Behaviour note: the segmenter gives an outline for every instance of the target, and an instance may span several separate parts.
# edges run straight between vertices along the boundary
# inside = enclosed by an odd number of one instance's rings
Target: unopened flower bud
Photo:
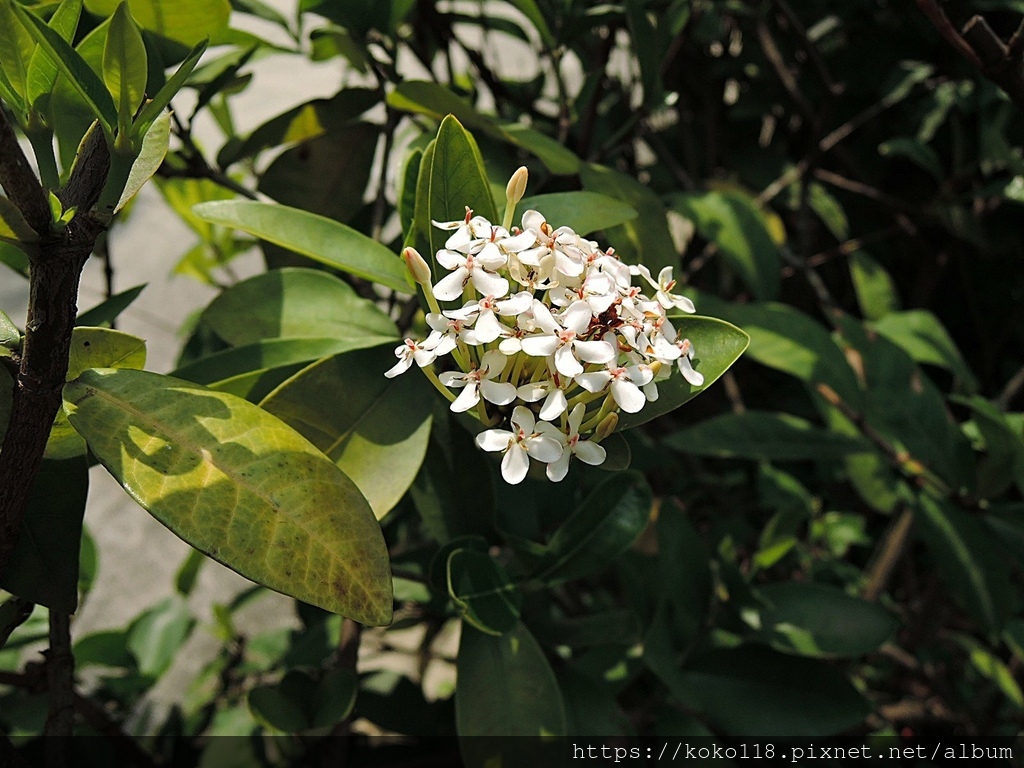
[[[524,197],[528,179],[528,169],[524,166],[522,166],[515,171],[509,181],[506,190],[506,197],[510,206],[514,206]]]
[[[414,247],[406,247],[403,252],[403,257],[406,263],[407,267],[415,282],[421,285],[429,286],[432,279],[430,268],[427,263]]]
[[[600,441],[606,438],[614,432],[617,427],[619,419],[617,412],[611,412],[599,423],[595,431],[594,438],[595,441]]]

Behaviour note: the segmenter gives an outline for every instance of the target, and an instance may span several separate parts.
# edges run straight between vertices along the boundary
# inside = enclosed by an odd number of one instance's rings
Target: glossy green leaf
[[[524,766],[531,763],[508,759],[519,755],[506,753],[503,760],[497,756],[502,749],[526,749],[541,736],[562,736],[566,734],[566,721],[562,696],[552,669],[539,645],[522,623],[501,636],[492,636],[463,625],[458,655],[458,675],[455,694],[456,724],[464,759],[468,765]],[[530,739],[501,740],[474,738],[473,737],[524,736]],[[496,757],[502,762],[489,762]]]
[[[340,722],[351,714],[356,702],[359,681],[351,670],[335,667],[327,671],[319,682],[310,701],[311,717],[311,727],[316,728],[327,727]]]
[[[410,233],[414,220],[417,189],[417,183],[424,154],[422,149],[417,148],[410,151],[403,166],[401,178],[401,185],[398,195],[397,207],[403,233]]]
[[[602,194],[584,191],[554,193],[525,198],[517,205],[516,220],[521,219],[522,213],[533,208],[543,214],[552,227],[568,226],[580,235],[584,235],[618,225],[637,217],[636,209],[625,203]]]
[[[902,312],[893,311],[873,323],[871,327],[905,351],[916,362],[939,366],[951,372],[969,392],[977,390],[977,382],[949,334],[935,315],[926,310],[910,310]]]
[[[122,2],[111,17],[104,50],[103,63],[103,78],[118,108],[120,130],[125,131],[144,97],[148,75],[147,64],[147,55],[140,31],[130,13],[128,3]]]
[[[292,108],[272,118],[258,127],[246,138],[233,145],[229,143],[218,153],[218,162],[221,167],[226,167],[243,158],[253,157],[263,150],[268,148],[308,141],[331,131],[342,128],[379,102],[377,91],[365,88],[346,88],[330,98],[314,100]]]
[[[482,632],[492,635],[499,635],[511,630],[518,624],[521,595],[504,570],[489,554],[459,547],[448,555],[446,567],[446,583],[448,593],[461,613],[463,620]]]
[[[85,437],[92,452],[138,502],[189,544],[253,580],[302,600],[369,624],[386,624],[391,618],[391,580],[385,543],[371,509],[354,484],[316,448],[275,417],[243,400],[169,377],[136,371],[103,369],[88,371],[65,387],[65,409],[73,426]]]
[[[184,560],[175,573],[174,584],[175,591],[183,597],[188,597],[196,586],[201,569],[207,558],[199,551],[195,549],[190,549]]]
[[[4,265],[23,277],[27,277],[29,264],[28,258],[24,251],[13,245],[0,240],[0,264]]]
[[[1009,616],[1011,605],[1010,575],[1009,564],[1000,552],[998,541],[990,530],[980,521],[948,502],[940,502],[922,494],[919,498],[917,519],[918,523],[917,531],[923,536],[933,556],[934,566],[942,576],[949,590],[965,610],[991,635],[999,633]]]
[[[84,371],[91,368],[127,368],[139,370],[144,368],[146,360],[146,346],[143,340],[130,334],[103,328],[94,328],[78,326],[73,330],[69,356],[68,381],[75,379]],[[86,443],[68,421],[63,411],[59,411],[56,417],[47,442],[45,456],[50,459],[67,459],[86,454]]]
[[[128,631],[127,648],[135,658],[140,672],[149,677],[156,679],[165,673],[180,653],[181,647],[196,626],[196,622],[184,600],[176,595],[165,599],[143,613],[133,621]]]
[[[464,218],[467,207],[492,222],[497,220],[497,214],[480,152],[473,138],[454,116],[449,115],[442,122],[435,140],[429,180],[429,219],[439,222],[459,221]],[[443,248],[450,233],[431,226],[431,254]]]
[[[27,29],[56,64],[58,69],[68,82],[90,108],[94,116],[99,119],[107,133],[111,134],[117,123],[117,109],[104,83],[77,51],[54,30],[47,26],[42,20],[15,4],[13,6]]]
[[[301,670],[289,670],[277,684],[257,686],[248,692],[247,701],[250,711],[258,720],[276,730],[286,733],[299,732],[310,728],[310,718],[307,709],[315,690],[315,683],[307,673]]]
[[[833,586],[815,583],[781,582],[760,587],[756,591],[761,606],[757,613],[745,615],[748,624],[752,624],[757,637],[777,650],[802,656],[823,657],[856,657],[875,650],[892,637],[899,625],[897,618],[877,604],[856,598]]]
[[[35,480],[17,543],[0,578],[0,587],[27,600],[67,614],[74,613],[77,607],[82,525],[89,483],[87,463],[83,457],[62,461],[45,461]]]
[[[360,489],[379,519],[396,505],[412,484],[423,462],[431,429],[431,389],[420,373],[412,371],[390,380],[382,374],[395,361],[390,346],[341,354],[315,363],[283,383],[260,404],[263,408],[294,428],[333,460]]]
[[[687,382],[677,370],[673,370],[667,381],[657,382],[659,396],[656,401],[646,403],[641,411],[634,414],[620,413],[618,431],[630,429],[671,411],[692,399],[716,382],[743,353],[749,342],[749,338],[745,332],[727,322],[709,317],[688,315],[680,317],[673,317],[672,321],[680,336],[690,340],[695,351],[693,367],[705,377],[702,386],[694,386]]]
[[[765,303],[739,304],[727,303],[703,294],[694,300],[699,309],[737,324],[750,338],[749,357],[762,364],[793,376],[810,384],[821,382],[831,387],[848,403],[857,408],[860,400],[860,385],[843,352],[825,327],[801,311],[780,303]]]
[[[672,603],[675,635],[689,640],[695,638],[702,629],[710,603],[712,584],[709,554],[698,532],[684,511],[678,505],[662,504],[656,519],[656,527],[658,550],[658,568],[664,586],[666,599]]]
[[[139,26],[176,42],[191,46],[226,29],[231,11],[230,0],[127,0],[128,7]],[[109,16],[115,12],[122,0],[85,0],[85,8],[98,16]]]
[[[28,89],[29,67],[36,45],[30,32],[16,14],[14,8],[19,4],[12,0],[0,0],[0,66],[13,94],[21,101],[25,99]],[[16,101],[12,106],[18,106]]]
[[[359,297],[347,283],[323,271],[298,268],[287,268],[261,274],[238,283],[226,290],[211,302],[202,315],[202,321],[232,346],[240,346],[266,339],[289,338],[330,338],[356,341],[369,337],[382,341],[398,338],[398,333],[393,322],[371,302]]]
[[[157,172],[163,162],[168,150],[170,135],[170,112],[164,111],[152,123],[143,138],[139,153],[133,163],[123,190],[115,207],[115,212],[123,208]]]
[[[311,49],[311,60],[316,61],[324,61],[337,56],[342,56],[352,68],[365,75],[368,70],[368,60],[369,55],[363,42],[355,37],[348,29],[334,25],[328,25],[312,31],[310,35]]]
[[[900,306],[899,296],[888,272],[874,259],[863,251],[859,250],[848,255],[848,267],[862,315],[869,320],[879,320],[888,313],[898,310]]]
[[[678,266],[680,255],[668,227],[665,207],[658,195],[629,175],[596,164],[586,164],[578,170],[584,189],[599,193],[626,203],[638,212],[638,216],[625,222],[620,226],[606,228],[605,233],[609,242],[624,260],[631,263],[642,262],[655,275],[665,266]]]
[[[773,299],[778,291],[781,264],[777,247],[768,231],[764,216],[750,197],[736,189],[672,195],[671,206],[693,222],[697,230],[703,237],[717,245],[722,255],[752,291],[757,299],[763,301]]]
[[[119,317],[122,312],[130,306],[145,288],[146,283],[126,290],[112,296],[94,307],[79,314],[76,319],[76,326],[108,327],[115,320]]]
[[[341,222],[350,222],[363,205],[363,197],[369,182],[376,148],[380,134],[380,127],[364,122],[335,127],[324,133],[304,141],[280,153],[263,173],[259,182],[258,190],[280,203]]]
[[[268,339],[214,353],[176,369],[173,375],[204,385],[218,385],[242,377],[304,363],[369,346],[375,346],[389,340],[383,337],[367,337],[351,339],[319,338],[290,338]]]
[[[664,439],[667,446],[696,455],[765,460],[825,460],[872,450],[871,446],[863,440],[836,434],[820,428],[801,418],[787,414],[755,411],[748,411],[740,414],[730,413],[711,418],[695,426],[677,432]]]
[[[36,47],[31,59],[28,72],[27,95],[28,104],[39,111],[54,85],[58,74],[57,65],[42,47]],[[49,21],[49,26],[53,29],[66,41],[72,43],[82,9],[82,0],[63,0]]]
[[[457,96],[449,89],[437,83],[425,81],[405,80],[387,95],[387,103],[395,109],[428,115],[440,121],[448,115],[452,115],[467,128],[486,132],[497,139],[517,146],[535,155],[554,174],[573,174],[580,170],[582,163],[580,159],[556,140],[532,128],[516,123],[500,123],[476,110],[472,105]]]
[[[239,229],[333,267],[400,291],[411,292],[412,285],[403,260],[387,248],[344,224],[294,208],[255,201],[217,201],[197,205],[193,209],[197,216],[209,222]]]
[[[532,569],[532,577],[549,585],[587,575],[605,568],[637,539],[647,525],[653,504],[653,493],[641,474],[635,472],[625,472],[609,477],[590,494],[555,532]]]
[[[169,105],[171,100],[183,86],[207,47],[207,42],[204,40],[197,43],[178,67],[174,73],[165,83],[151,100],[146,103],[132,124],[132,133],[134,138],[146,135],[153,124]]]
[[[817,660],[796,657],[754,646],[744,646],[734,649],[717,649],[703,655],[688,666],[684,673],[685,680],[697,695],[697,701],[684,702],[704,712],[714,724],[729,734],[737,736],[818,738],[835,734],[857,725],[871,712],[871,706],[838,669]]]
[[[12,350],[17,348],[21,341],[22,336],[20,330],[6,313],[0,310],[0,346]]]

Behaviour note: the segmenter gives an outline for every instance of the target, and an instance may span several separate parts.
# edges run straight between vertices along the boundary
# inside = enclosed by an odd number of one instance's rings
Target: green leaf
[[[508,2],[522,12],[531,23],[540,35],[543,44],[547,49],[552,49],[556,46],[556,41],[547,23],[546,17],[537,5],[535,0],[508,0]]]
[[[318,683],[305,671],[293,669],[288,671],[277,684],[259,686],[250,690],[247,697],[249,709],[258,720],[274,729],[287,733],[292,733],[333,725],[348,716],[355,704],[358,682],[350,670],[339,668],[331,668]]]
[[[223,292],[209,304],[202,314],[202,321],[232,346],[240,346],[266,339],[289,338],[327,338],[356,341],[369,336],[379,340],[398,339],[398,333],[392,321],[371,302],[358,296],[347,283],[323,271],[299,268],[286,268],[261,274],[238,283]]]
[[[936,181],[942,182],[946,177],[941,161],[937,153],[926,143],[916,138],[908,137],[898,137],[882,143],[878,147],[879,153],[884,157],[902,157],[909,160],[932,175]]]
[[[147,55],[140,31],[130,13],[127,2],[121,2],[112,16],[106,39],[103,60],[103,78],[117,105],[119,131],[125,132],[144,97],[148,74],[147,67]]]
[[[183,597],[188,597],[194,589],[202,566],[206,561],[205,555],[195,549],[190,549],[185,559],[179,567],[175,575],[174,582],[175,591]]]
[[[611,476],[595,489],[554,533],[532,568],[532,577],[549,585],[585,576],[605,568],[637,539],[647,525],[653,504],[653,494],[645,479],[637,472],[629,471]]]
[[[553,672],[542,650],[522,623],[501,636],[491,636],[463,624],[457,662],[458,674],[455,693],[456,727],[466,765],[528,766],[522,752],[498,756],[502,750],[526,750],[540,742],[539,736],[562,736],[566,734],[566,721],[562,696]],[[530,739],[501,740],[474,738],[473,737],[524,736]],[[533,766],[546,764],[533,762]]]
[[[310,702],[311,715],[311,724],[313,728],[323,728],[340,722],[350,715],[355,705],[359,682],[354,673],[347,669],[336,667],[327,671],[319,682]]]
[[[308,139],[278,155],[262,174],[257,189],[280,203],[345,223],[351,221],[363,206],[363,198],[370,179],[376,147],[380,134],[380,127],[364,122],[332,128],[321,135]]]
[[[1019,429],[1015,429],[1004,413],[993,404],[977,395],[970,398],[954,397],[950,399],[971,409],[977,429],[984,442],[985,458],[979,462],[977,492],[981,498],[994,498],[1002,493],[1015,481],[1020,489],[1024,490],[1024,438]]]
[[[25,103],[28,90],[30,64],[36,45],[29,30],[16,13],[21,10],[18,3],[13,0],[0,0],[0,67],[11,90],[18,100],[12,103],[13,108]]]
[[[916,362],[935,365],[952,372],[970,393],[977,389],[977,381],[950,336],[937,317],[927,310],[910,310],[902,312],[890,312],[872,324],[872,328],[901,348]]]
[[[299,599],[368,624],[387,624],[391,617],[391,580],[384,538],[368,504],[351,481],[315,447],[276,418],[244,400],[169,377],[136,371],[103,369],[86,372],[65,387],[65,409],[73,426],[85,437],[94,455],[142,506],[192,546],[255,581]]]
[[[126,182],[115,208],[115,212],[123,208],[153,176],[160,167],[168,151],[170,134],[170,112],[164,110],[149,127],[143,138],[139,153],[133,163]]]
[[[6,313],[0,310],[0,346],[11,350],[16,349],[21,342],[21,332]]]
[[[990,636],[1000,632],[1009,616],[1012,598],[1009,565],[1002,555],[996,537],[982,522],[947,502],[935,500],[922,494],[919,498],[917,519],[919,523],[918,530],[925,540],[933,556],[934,564],[950,591],[960,604],[982,627]]]
[[[724,190],[698,193],[677,194],[672,196],[670,202],[671,207],[693,222],[701,236],[717,245],[722,255],[752,291],[757,299],[763,301],[773,299],[778,291],[781,267],[778,248],[769,233],[764,216],[751,197],[737,190]]]
[[[334,25],[330,25],[314,30],[310,33],[311,51],[311,60],[316,61],[324,61],[337,56],[342,56],[351,67],[363,74],[368,73],[368,53],[364,43],[356,38],[348,29]]]
[[[673,370],[668,380],[658,382],[659,397],[656,401],[646,403],[642,410],[634,414],[620,413],[618,430],[626,430],[638,426],[675,409],[692,399],[716,382],[747,348],[750,339],[745,332],[727,322],[709,317],[688,315],[671,318],[680,336],[689,339],[695,351],[694,368],[705,377],[702,386],[695,386],[686,381],[677,370]]]
[[[661,80],[661,72],[663,59],[666,53],[664,36],[652,23],[648,15],[645,0],[624,0],[624,9],[632,42],[632,48],[639,66],[643,88],[643,104],[649,108],[656,106],[663,100],[664,90]]]
[[[76,326],[108,327],[128,307],[132,304],[145,288],[147,284],[142,284],[116,294],[90,309],[79,314],[76,319]]]
[[[146,346],[143,340],[130,334],[103,328],[78,327],[73,329],[69,357],[68,381],[75,379],[84,371],[91,368],[128,368],[140,370],[146,365]],[[70,424],[63,411],[58,411],[47,442],[45,456],[50,459],[67,459],[86,454],[86,443]]]
[[[89,483],[87,462],[82,457],[65,461],[45,461],[35,479],[18,540],[6,568],[0,576],[0,587],[27,600],[66,614],[74,613],[77,607],[82,525]]]
[[[951,633],[954,641],[967,652],[970,665],[981,675],[995,684],[1007,699],[1019,710],[1024,708],[1024,693],[1015,679],[1014,674],[992,651],[968,635],[958,632]]]
[[[338,465],[363,493],[378,519],[382,519],[401,499],[412,484],[424,460],[431,431],[431,389],[423,376],[413,372],[391,379],[384,378],[383,372],[395,361],[390,348],[382,347],[343,354],[320,361],[304,369],[275,389],[260,405],[299,432]]]
[[[466,206],[492,222],[497,220],[497,214],[481,155],[474,139],[454,116],[449,115],[442,122],[435,140],[429,180],[429,219],[439,222],[459,221],[464,218]],[[431,254],[441,250],[450,233],[431,226]]]
[[[424,154],[422,149],[417,148],[410,151],[403,166],[401,178],[401,186],[398,196],[397,207],[399,214],[401,226],[403,233],[410,233],[414,220],[417,186],[417,181]]]
[[[712,585],[711,570],[707,549],[687,515],[678,505],[663,504],[656,519],[656,526],[658,549],[658,564],[666,598],[671,604],[675,635],[689,641],[695,639],[702,630],[710,602]]]
[[[838,670],[819,661],[791,656],[755,646],[744,646],[739,648],[713,650],[694,661],[683,673],[698,700],[685,703],[700,709],[718,726],[729,734],[737,736],[818,738],[838,733],[859,724],[871,711],[871,706]]]
[[[579,170],[580,179],[585,189],[617,199],[629,205],[638,212],[638,216],[617,227],[610,227],[605,230],[605,234],[618,253],[627,261],[644,263],[655,276],[663,266],[678,266],[680,255],[669,229],[665,207],[660,199],[652,190],[629,175],[595,164],[585,164]]]
[[[17,247],[0,240],[0,262],[23,277],[27,277],[28,273],[29,263],[28,258],[24,251]]]
[[[708,419],[693,427],[676,432],[663,440],[669,447],[695,455],[753,459],[773,461],[802,460],[826,460],[871,450],[871,446],[863,440],[836,434],[814,426],[806,420],[789,414],[748,411],[740,414],[729,413]]]
[[[196,625],[196,621],[185,602],[177,596],[167,598],[144,612],[133,621],[128,631],[127,648],[134,657],[141,673],[154,679],[161,677],[169,668],[180,652],[182,646]]]
[[[701,293],[695,301],[699,308],[734,323],[750,336],[748,356],[762,364],[793,376],[810,384],[821,382],[827,384],[852,406],[856,408],[860,401],[860,385],[842,350],[824,326],[798,310],[780,303],[730,304]],[[702,350],[696,346],[698,356]]]
[[[245,377],[312,361],[361,348],[376,346],[390,339],[382,337],[367,337],[346,339],[324,338],[285,338],[264,340],[214,353],[176,369],[173,375],[204,385],[215,385],[217,389],[238,394],[236,384],[244,387],[253,384],[236,381],[240,377]]]
[[[231,8],[229,0],[126,0],[134,19],[142,28],[184,45],[191,46],[227,29]],[[85,7],[92,13],[102,17],[109,16],[115,12],[122,0],[86,0]]]
[[[463,620],[482,632],[492,635],[500,635],[513,629],[518,625],[521,594],[510,581],[506,572],[488,553],[459,548],[452,551],[447,558],[446,571],[447,591],[461,613]]]
[[[9,198],[0,196],[0,239],[15,245],[22,243],[35,243],[40,237],[24,218],[20,210]]]
[[[900,622],[886,610],[878,605],[849,595],[835,587],[818,583],[781,582],[760,587],[756,591],[761,607],[754,616],[743,616],[749,625],[756,621],[756,636],[778,650],[803,656],[822,657],[856,657],[873,651],[891,638]]]
[[[888,313],[898,310],[900,306],[899,297],[890,275],[879,263],[863,251],[858,250],[848,255],[848,267],[862,315],[869,320],[879,320]]]
[[[27,99],[30,106],[38,111],[44,111],[44,100],[48,97],[54,86],[58,75],[58,67],[42,47],[35,47],[28,70]],[[72,43],[82,9],[82,0],[63,0],[49,21],[49,26],[57,32],[68,43]]]
[[[554,193],[525,198],[517,206],[515,219],[519,220],[524,212],[531,209],[539,210],[554,228],[565,226],[572,228],[578,235],[587,235],[593,232],[616,226],[637,217],[637,211],[632,206],[610,197],[593,192],[581,191]]]
[[[254,201],[217,201],[197,205],[192,209],[198,217],[212,223],[243,230],[253,235],[311,258],[319,262],[400,291],[410,292],[412,285],[403,260],[387,248],[344,224],[294,208]]]
[[[118,122],[118,114],[117,109],[105,85],[78,52],[55,31],[49,27],[40,19],[14,3],[13,7],[29,31],[56,64],[59,70],[89,107],[95,117],[99,119],[107,134],[111,135]]]
[[[171,100],[183,86],[195,67],[206,48],[207,44],[204,40],[197,43],[182,62],[174,73],[157,93],[143,108],[132,124],[132,138],[136,139],[147,134],[151,125],[155,122],[169,104]]]

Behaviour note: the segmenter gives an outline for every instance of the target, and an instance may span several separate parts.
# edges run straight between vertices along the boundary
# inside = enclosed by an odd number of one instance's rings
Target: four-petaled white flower
[[[545,357],[553,355],[555,367],[560,375],[571,378],[584,373],[582,362],[603,364],[611,362],[615,357],[617,351],[611,342],[603,340],[586,340],[581,338],[589,327],[592,315],[589,305],[582,301],[574,302],[561,314],[562,326],[558,323],[544,304],[534,299],[533,314],[537,325],[544,332],[524,337],[521,341],[522,349],[527,355]]]
[[[464,372],[451,371],[440,374],[439,379],[444,386],[463,389],[462,393],[451,403],[450,408],[453,412],[464,412],[477,405],[481,396],[486,400],[497,405],[507,405],[516,398],[516,387],[510,383],[493,381],[500,375],[506,364],[506,357],[496,350],[484,354],[479,368]]]
[[[605,370],[584,373],[576,377],[577,383],[589,392],[598,393],[609,387],[615,402],[626,413],[638,413],[648,400],[641,388],[653,381],[654,375],[650,367],[645,365],[631,365],[627,366],[609,365]]]
[[[481,294],[502,297],[508,293],[509,281],[496,273],[505,265],[508,257],[495,248],[491,250],[482,250],[477,254],[463,254],[458,251],[445,249],[438,252],[436,256],[439,263],[452,272],[433,286],[433,294],[438,300],[449,301],[461,297],[468,283],[472,282],[474,288]]]
[[[631,267],[630,271],[640,275],[656,290],[656,300],[666,309],[677,308],[688,313],[694,313],[696,310],[691,300],[683,296],[671,293],[677,282],[672,277],[672,267],[668,266],[664,267],[659,273],[657,281],[653,279],[648,268],[642,264]]]
[[[585,463],[595,466],[602,464],[605,460],[607,455],[606,450],[595,442],[581,440],[579,430],[585,414],[586,408],[581,402],[574,407],[568,418],[566,432],[561,437],[563,444],[562,454],[558,459],[547,465],[546,474],[549,479],[554,482],[559,482],[567,475],[570,458],[574,455]]]
[[[399,362],[383,374],[388,378],[392,378],[406,371],[414,360],[421,368],[433,363],[437,356],[436,346],[440,340],[440,335],[431,334],[424,342],[417,342],[411,339],[407,339],[394,350],[395,356],[399,358]]]
[[[562,454],[563,449],[558,430],[547,422],[537,423],[533,413],[524,406],[516,406],[510,419],[512,431],[497,429],[487,430],[476,436],[476,444],[485,451],[504,453],[501,463],[502,476],[508,484],[517,484],[525,478],[529,469],[529,457],[547,464],[557,461]]]

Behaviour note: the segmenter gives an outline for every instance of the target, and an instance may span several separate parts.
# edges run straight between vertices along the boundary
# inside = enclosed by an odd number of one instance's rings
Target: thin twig
[[[870,566],[863,595],[866,600],[875,601],[885,591],[893,571],[905,552],[911,533],[914,515],[913,508],[906,504],[902,509],[880,542]]]

